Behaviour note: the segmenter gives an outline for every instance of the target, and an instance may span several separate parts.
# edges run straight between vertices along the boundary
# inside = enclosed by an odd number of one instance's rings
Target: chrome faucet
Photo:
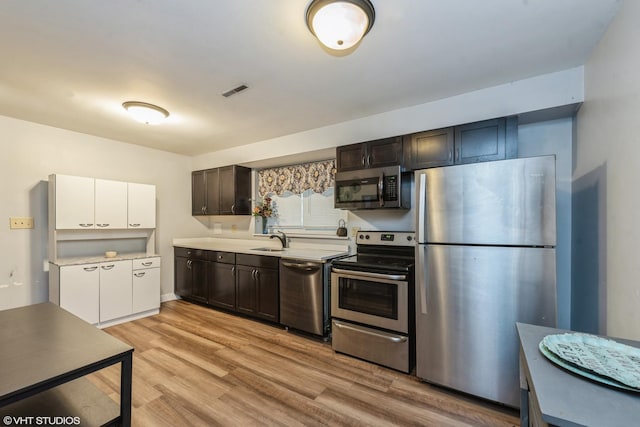
[[[281,231],[277,231],[277,233],[281,233],[283,235],[282,236],[275,234],[270,235],[270,239],[273,239],[274,237],[279,239],[282,245],[283,250],[284,249],[289,247],[287,237],[285,233]]]

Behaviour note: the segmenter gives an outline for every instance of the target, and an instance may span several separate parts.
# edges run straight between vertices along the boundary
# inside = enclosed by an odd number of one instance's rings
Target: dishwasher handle
[[[303,262],[289,261],[281,260],[281,264],[285,267],[287,267],[306,271],[310,271],[317,270],[321,268],[321,264],[313,262]]]

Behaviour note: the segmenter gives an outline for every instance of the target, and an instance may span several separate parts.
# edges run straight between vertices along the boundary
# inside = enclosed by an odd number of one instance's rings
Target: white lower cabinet
[[[106,262],[68,265],[50,264],[49,300],[75,315],[92,324],[106,326],[146,315],[157,313],[160,306],[160,257],[149,257],[147,258],[129,259]]]
[[[51,298],[58,297],[60,307],[66,310],[92,324],[97,324],[99,320],[100,277],[99,264],[86,264],[82,265],[60,266],[59,273],[58,295],[51,295]]]
[[[100,310],[100,322],[103,322],[132,314],[132,260],[123,260],[104,263],[100,263],[100,296],[99,300]]]
[[[132,277],[133,285],[133,312],[136,313],[160,308],[160,257],[155,257],[137,260],[133,261],[133,273]]]

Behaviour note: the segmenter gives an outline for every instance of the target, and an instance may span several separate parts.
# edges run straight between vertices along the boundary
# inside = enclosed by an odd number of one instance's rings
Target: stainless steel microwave
[[[337,172],[334,192],[335,208],[348,209],[410,208],[410,176],[403,177],[400,166],[392,166],[388,167],[363,169],[354,171]]]

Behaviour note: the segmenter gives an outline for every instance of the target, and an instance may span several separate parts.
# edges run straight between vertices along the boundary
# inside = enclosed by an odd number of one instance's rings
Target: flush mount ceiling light
[[[349,49],[358,43],[370,30],[375,20],[375,13],[372,3],[368,0],[312,0],[306,10],[306,20],[308,28],[319,40],[323,44],[330,49],[337,50]]]
[[[135,120],[142,123],[154,125],[160,123],[169,116],[169,112],[161,107],[148,103],[136,101],[127,101],[122,104],[123,106]]]

